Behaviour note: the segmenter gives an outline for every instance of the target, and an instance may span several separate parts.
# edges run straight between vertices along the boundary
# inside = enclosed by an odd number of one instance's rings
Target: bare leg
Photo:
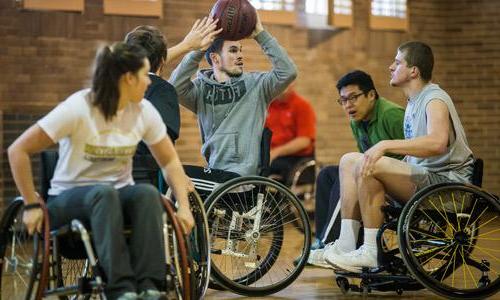
[[[359,206],[357,186],[356,173],[356,168],[357,162],[361,160],[364,154],[358,153],[349,153],[344,155],[341,159],[339,167],[340,183],[341,188],[340,190],[341,212],[342,219],[346,219],[361,220],[360,206]]]
[[[362,163],[359,162],[356,169],[356,174],[358,176],[358,196],[360,200],[360,205],[363,222],[365,227],[370,228],[378,228],[382,225],[383,219],[383,215],[381,208],[385,201],[385,195],[386,193],[396,198],[397,200],[405,202],[409,200],[414,193],[416,188],[415,184],[410,180],[411,170],[409,165],[398,160],[386,157],[382,157],[375,165],[375,169],[372,175],[361,178],[360,172]]]
[[[415,190],[415,184],[410,180],[411,172],[410,165],[391,158],[383,157],[375,164],[374,172],[370,175],[365,177],[361,177],[361,168],[363,164],[363,159],[357,159],[354,175],[354,178],[357,178],[355,186],[356,198],[361,209],[361,215],[363,220],[364,230],[364,243],[362,247],[349,253],[333,253],[330,255],[325,254],[325,259],[331,264],[341,269],[353,272],[360,272],[362,267],[374,267],[378,266],[376,237],[378,230],[383,222],[383,215],[381,208],[385,200],[385,194],[387,193],[402,201],[407,201],[413,194]],[[349,192],[348,196],[353,196]]]
[[[359,202],[360,208],[362,212],[363,226],[366,228],[380,228],[383,223],[384,217],[381,208],[385,201],[385,192],[384,187],[380,181],[373,177],[364,177],[358,179],[358,197],[363,200]]]

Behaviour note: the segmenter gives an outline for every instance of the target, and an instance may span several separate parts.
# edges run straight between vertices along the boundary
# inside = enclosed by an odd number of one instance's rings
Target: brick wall
[[[400,43],[409,39],[419,39],[427,42],[433,47],[436,57],[435,80],[452,95],[465,127],[473,151],[486,160],[484,181],[486,189],[500,194],[500,140],[499,136],[500,94],[499,62],[500,44],[498,34],[500,5],[499,1],[475,0],[429,0],[409,1],[410,32],[384,31],[373,31],[368,28],[369,0],[353,0],[354,28],[349,30],[310,30],[299,27],[264,25],[287,50],[299,68],[297,90],[311,100],[318,116],[317,159],[323,164],[336,163],[342,154],[356,149],[344,113],[334,100],[338,96],[334,86],[337,79],[346,72],[357,67],[371,73],[380,94],[404,106],[405,100],[401,90],[389,86],[389,66]],[[4,110],[4,115],[21,114],[35,115],[47,111],[74,91],[88,84],[91,63],[97,45],[122,39],[126,32],[140,24],[156,25],[165,32],[171,45],[180,41],[195,20],[209,12],[213,0],[164,0],[164,19],[102,15],[102,0],[85,0],[85,13],[20,11],[16,9],[14,0],[0,1],[0,83],[0,110]],[[183,162],[201,164],[199,131],[193,114],[182,108],[181,113],[182,120],[181,137],[176,146]],[[268,69],[270,65],[254,41],[244,41],[246,70]],[[163,75],[168,76],[178,61],[174,61]],[[3,164],[5,179],[9,177],[4,157]],[[4,126],[8,126],[12,119],[4,118]],[[5,139],[2,149],[9,145],[9,140]]]

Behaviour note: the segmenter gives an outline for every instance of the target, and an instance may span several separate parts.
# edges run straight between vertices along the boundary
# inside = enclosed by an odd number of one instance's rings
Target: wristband
[[[41,208],[41,204],[37,202],[38,203],[33,203],[25,205],[24,207],[24,211],[30,210],[32,209]]]

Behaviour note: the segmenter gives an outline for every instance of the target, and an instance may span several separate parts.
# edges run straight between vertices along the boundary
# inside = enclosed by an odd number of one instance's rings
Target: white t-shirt
[[[153,145],[161,141],[166,135],[166,128],[159,114],[149,101],[144,100],[137,104],[131,103],[123,109],[111,120],[106,122],[100,110],[91,103],[89,88],[75,93],[60,104],[37,123],[55,143],[59,143],[59,157],[48,195],[57,195],[67,189],[75,187],[96,184],[110,184],[117,188],[133,184],[132,171],[132,158],[136,150],[137,145],[142,139],[148,145]]]

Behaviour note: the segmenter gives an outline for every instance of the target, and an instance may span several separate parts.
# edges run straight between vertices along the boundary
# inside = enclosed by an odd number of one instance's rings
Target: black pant
[[[270,169],[270,174],[275,174],[280,176],[279,181],[287,186],[291,186],[293,178],[291,173],[295,170],[296,166],[301,163],[307,161],[315,159],[311,156],[283,156],[275,159],[271,162]]]
[[[335,241],[340,236],[341,222],[340,184],[339,166],[329,166],[322,169],[317,177],[316,186],[315,211],[316,233],[316,237],[326,244]],[[357,247],[362,246],[364,233],[361,226],[358,236]]]
[[[100,265],[107,279],[105,290],[108,299],[114,299],[126,292],[139,292],[149,289],[157,289],[163,282],[166,275],[162,228],[163,224],[162,219],[163,208],[160,201],[160,194],[156,188],[148,184],[139,184],[132,186],[127,186],[117,190],[109,185],[97,185],[73,188],[65,191],[59,195],[49,197],[48,206],[51,228],[54,229],[70,223],[72,219],[78,219],[91,229],[93,242],[96,250]],[[128,245],[123,234],[124,224],[131,225],[132,231]]]
[[[319,173],[316,182],[315,209],[316,237],[326,243],[336,240],[340,233],[340,225],[341,221],[340,208],[340,191],[339,170],[339,166],[329,166],[322,169]]]

